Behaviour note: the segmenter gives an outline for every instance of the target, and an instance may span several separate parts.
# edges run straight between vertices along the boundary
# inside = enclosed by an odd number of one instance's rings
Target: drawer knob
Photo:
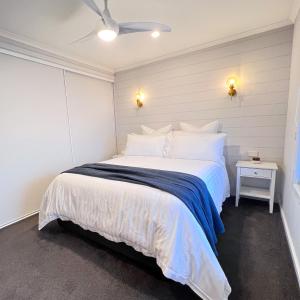
[[[257,172],[255,170],[254,174],[257,175]]]

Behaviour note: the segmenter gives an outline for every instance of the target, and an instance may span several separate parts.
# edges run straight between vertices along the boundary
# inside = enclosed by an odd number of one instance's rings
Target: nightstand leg
[[[269,205],[269,211],[271,215],[273,212],[274,201],[275,191],[275,185],[276,175],[276,171],[273,170],[272,173],[272,177],[270,185],[270,196],[271,194]]]
[[[240,168],[237,168],[237,172],[236,187],[236,195],[235,206],[238,207],[240,195]]]

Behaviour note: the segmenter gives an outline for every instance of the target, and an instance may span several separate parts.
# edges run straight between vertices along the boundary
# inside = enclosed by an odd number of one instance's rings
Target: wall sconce
[[[228,94],[231,98],[237,94],[237,90],[236,89],[237,82],[236,78],[232,77],[230,77],[227,81],[226,85],[227,85],[228,90]]]
[[[143,106],[143,102],[145,98],[145,97],[144,93],[140,90],[136,93],[136,104],[138,108],[144,107]]]

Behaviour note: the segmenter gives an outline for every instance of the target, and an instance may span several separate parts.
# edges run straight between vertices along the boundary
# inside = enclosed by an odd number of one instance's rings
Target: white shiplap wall
[[[130,70],[117,73],[115,79],[114,92],[116,116],[118,151],[122,150],[126,141],[126,134],[132,132],[139,132],[139,125],[143,124],[156,128],[172,123],[176,128],[180,120],[200,125],[216,119],[219,119],[223,125],[223,131],[229,134],[225,151],[232,186],[234,185],[235,163],[238,159],[247,158],[247,150],[259,150],[262,159],[282,162],[288,97],[290,66],[293,30],[291,26],[281,29],[239,40],[219,46],[172,58]],[[233,75],[238,76],[240,83],[238,90],[238,97],[231,99],[227,96],[225,84],[228,77]],[[136,110],[134,95],[139,88],[143,89],[146,95],[144,108]]]

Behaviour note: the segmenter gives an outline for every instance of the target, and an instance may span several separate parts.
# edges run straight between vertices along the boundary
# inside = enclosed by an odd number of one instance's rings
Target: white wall
[[[117,127],[118,152],[124,147],[127,132],[139,131],[139,125],[144,124],[157,128],[172,122],[176,127],[179,121],[185,121],[198,125],[217,119],[223,123],[223,131],[228,133],[226,153],[232,186],[234,186],[235,163],[238,159],[247,158],[247,150],[258,150],[263,160],[272,160],[282,165],[289,83],[292,37],[293,33],[292,28],[288,27],[283,29],[254,36],[204,50],[165,60],[138,68],[116,74],[115,85],[115,103]],[[232,100],[226,95],[225,82],[230,75],[235,75],[240,78],[241,85],[238,90],[239,96]],[[146,98],[144,107],[137,112],[134,102],[134,97],[138,88],[144,88]]]
[[[44,192],[48,184],[58,173],[75,165],[85,162],[94,162],[108,157],[115,153],[114,119],[113,106],[113,92],[111,83],[67,72],[65,79],[63,70],[32,62],[6,55],[0,53],[0,80],[1,84],[0,93],[0,227],[32,213],[38,209]],[[66,91],[70,95],[66,99]]]
[[[296,126],[296,115],[297,99],[300,99],[300,14],[298,14],[294,29],[294,38],[292,54],[291,72],[290,81],[290,88],[287,119],[286,134],[284,158],[284,169],[285,173],[284,188],[284,194],[282,208],[282,213],[286,228],[286,230],[290,245],[298,277],[299,283],[300,286],[300,196],[297,195],[293,187],[293,181],[296,159],[296,142],[295,138]]]
[[[115,153],[116,149],[115,124],[113,101],[113,91],[111,83],[69,72],[66,72],[66,78],[67,100],[71,132],[71,137],[73,148],[73,155],[74,161],[77,165],[89,162],[95,162],[109,158]]]

